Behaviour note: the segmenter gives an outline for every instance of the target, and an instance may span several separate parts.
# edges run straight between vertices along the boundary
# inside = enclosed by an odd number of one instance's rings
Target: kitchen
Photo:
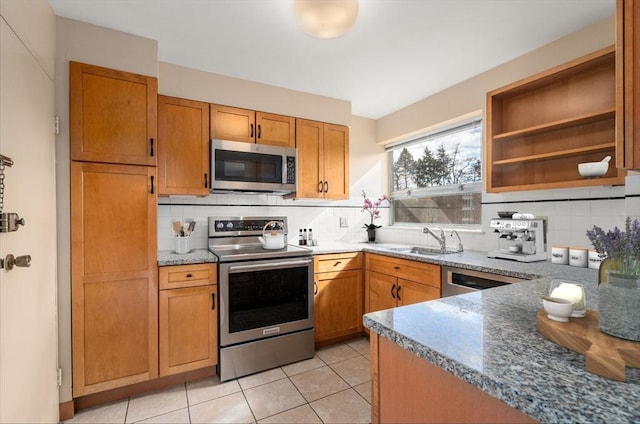
[[[350,199],[346,201],[289,200],[267,195],[212,195],[204,198],[184,197],[159,198],[157,234],[158,250],[173,249],[173,235],[170,225],[173,220],[195,219],[197,223],[191,242],[194,248],[206,248],[208,236],[206,218],[210,216],[266,215],[277,216],[287,212],[290,229],[312,228],[321,246],[337,240],[365,240],[363,224],[367,223],[359,194],[362,189],[374,195],[387,191],[387,161],[384,149],[377,141],[392,139],[483,108],[487,91],[607,46],[614,43],[614,21],[611,17],[506,64],[473,78],[378,121],[352,116],[348,102],[295,92],[212,74],[158,61],[157,42],[61,17],[56,17],[56,92],[69,93],[68,61],[72,60],[159,77],[159,93],[190,99],[200,99],[222,104],[234,104],[258,110],[308,117],[321,121],[350,125]],[[483,229],[488,229],[488,220],[500,210],[519,210],[549,217],[548,245],[561,244],[589,246],[583,231],[594,224],[609,228],[623,223],[625,216],[637,217],[640,208],[638,175],[631,172],[623,186],[491,194],[483,193]],[[71,373],[69,261],[69,226],[62,222],[58,226],[58,315],[60,364],[66,377]],[[68,154],[68,97],[56,96],[56,112],[60,117],[61,133],[57,142],[57,214],[62,221],[69,215],[69,171],[65,164]],[[388,209],[383,208],[378,235],[380,241],[435,246],[435,241],[418,228],[393,228],[388,225]],[[466,250],[488,251],[496,248],[493,234],[478,232],[460,233]],[[70,399],[70,379],[63,377],[60,404]],[[427,116],[416,122],[405,123],[404,114]],[[439,107],[442,97],[448,98],[448,108]],[[346,218],[347,227],[340,227],[340,218]],[[279,98],[277,106],[271,100],[275,96]]]

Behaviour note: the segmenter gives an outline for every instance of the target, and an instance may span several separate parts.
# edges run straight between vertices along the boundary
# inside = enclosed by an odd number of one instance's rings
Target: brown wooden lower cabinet
[[[456,377],[452,374],[405,350],[401,347],[376,333],[371,332],[372,413],[371,423],[445,423],[449,422],[462,423],[529,423],[536,422],[533,418],[525,414]]]
[[[217,319],[217,299],[216,264],[199,264],[195,265],[159,267],[160,282],[159,303],[159,367],[160,377],[217,365],[218,361]]]
[[[73,396],[78,397],[158,378],[157,278],[156,216],[157,202],[154,187],[155,167],[142,166],[71,162],[71,226],[72,306]]]
[[[346,339],[363,332],[362,318],[363,312],[363,294],[362,253],[349,253],[318,255],[314,258],[315,280],[315,294],[314,298],[315,310],[315,340],[316,346],[320,346]]]
[[[441,298],[441,283],[440,279],[441,267],[437,265],[373,254],[367,254],[365,282],[365,312],[371,312]]]

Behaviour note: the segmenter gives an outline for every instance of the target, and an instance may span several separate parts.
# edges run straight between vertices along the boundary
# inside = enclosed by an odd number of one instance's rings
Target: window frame
[[[389,192],[390,204],[390,227],[423,227],[427,225],[435,225],[463,231],[482,231],[482,209],[480,213],[480,222],[475,224],[427,223],[397,222],[395,216],[395,209],[393,202],[397,199],[405,199],[415,197],[424,197],[454,195],[464,193],[480,193],[481,197],[484,190],[485,170],[484,133],[485,129],[482,111],[478,111],[460,118],[437,125],[417,136],[389,145],[385,147],[388,153],[388,167],[389,187],[394,188],[393,173],[394,162],[392,154],[395,150],[436,139],[458,131],[464,127],[470,127],[481,126],[479,158],[481,162],[481,180],[470,183],[453,184],[445,186],[425,187],[404,189]]]

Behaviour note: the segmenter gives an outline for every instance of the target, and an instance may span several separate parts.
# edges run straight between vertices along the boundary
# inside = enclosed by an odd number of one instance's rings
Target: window
[[[460,122],[449,128],[428,134],[420,138],[396,145],[388,148],[390,156],[392,197],[391,215],[394,224],[404,224],[476,225],[481,225],[482,155],[482,131],[481,118],[477,118]]]

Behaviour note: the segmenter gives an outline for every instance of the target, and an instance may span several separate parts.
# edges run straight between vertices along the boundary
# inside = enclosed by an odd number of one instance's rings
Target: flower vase
[[[369,228],[367,229],[368,241],[371,242],[375,242],[376,236],[376,228]]]
[[[599,300],[598,304],[599,314],[599,328],[601,332],[624,339],[634,341],[640,341],[640,276],[636,275],[626,275],[617,273],[616,270],[605,270],[605,280],[598,287]]]

